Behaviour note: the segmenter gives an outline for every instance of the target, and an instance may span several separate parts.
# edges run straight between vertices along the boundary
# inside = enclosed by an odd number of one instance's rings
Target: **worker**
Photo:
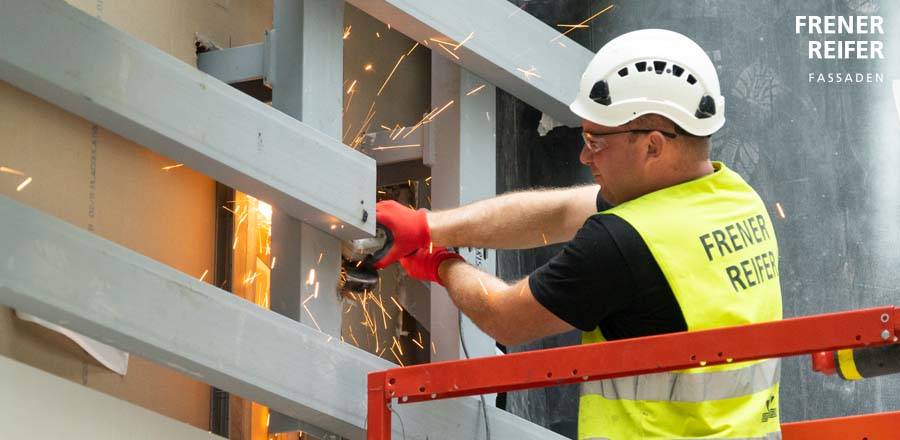
[[[571,110],[583,119],[583,145],[579,160],[590,169],[597,185],[510,193],[442,212],[415,211],[391,201],[377,204],[377,222],[390,231],[392,244],[376,263],[379,268],[399,260],[411,277],[443,284],[454,302],[479,328],[502,344],[515,345],[575,329],[583,330],[583,344],[776,320],[782,317],[777,244],[773,227],[762,199],[739,175],[721,163],[710,161],[710,136],[724,125],[724,104],[715,67],[701,47],[682,34],[650,28],[621,35],[601,48],[586,68]],[[778,405],[779,359],[701,366],[687,370],[582,383],[579,413],[579,439],[636,439],[705,438],[780,439]],[[510,285],[473,267],[444,246],[507,249],[535,248],[546,244],[567,242],[564,249],[526,278]]]

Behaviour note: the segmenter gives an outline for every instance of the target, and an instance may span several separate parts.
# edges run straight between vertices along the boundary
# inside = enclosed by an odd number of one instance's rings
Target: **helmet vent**
[[[673,64],[672,67],[672,71],[674,76],[679,77],[681,76],[685,69],[677,65]]]
[[[693,85],[697,82],[696,78],[692,75],[689,74],[687,78],[687,82],[692,85]]]
[[[695,113],[695,117],[699,119],[704,119],[712,117],[716,114],[716,108],[715,101],[712,97],[708,95],[704,95],[701,99],[697,110]]]
[[[618,75],[621,77],[624,77],[628,75],[628,67],[625,67],[618,71]]]
[[[639,62],[635,64],[635,66],[638,72],[641,72],[646,70],[647,63],[645,62]]]
[[[658,74],[662,74],[665,70],[665,68],[667,64],[665,61],[654,61],[653,63],[655,72]]]
[[[591,91],[589,96],[591,100],[600,104],[605,105],[611,105],[611,100],[608,83],[604,79],[595,83]]]

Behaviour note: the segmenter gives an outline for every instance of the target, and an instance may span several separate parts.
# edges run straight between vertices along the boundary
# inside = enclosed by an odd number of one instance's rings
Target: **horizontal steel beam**
[[[365,154],[374,158],[379,166],[415,160],[421,162],[423,155],[423,147],[426,143],[427,129],[414,130],[410,136],[403,138],[402,133],[412,131],[412,127],[404,127],[389,131],[383,131],[368,133],[363,137],[359,150]]]
[[[366,419],[366,374],[394,366],[389,362],[287,318],[260,307],[139,254],[0,195],[0,240],[4,250],[0,262],[0,304],[27,312],[184,373],[209,384],[260,403],[282,413],[351,439],[364,439]],[[471,397],[397,408],[402,423],[395,423],[395,436],[422,439],[483,438],[479,402]],[[490,429],[494,438],[557,439],[564,438],[505,412],[488,407]]]
[[[581,74],[593,55],[590,51],[505,0],[465,0],[443,1],[399,0],[347,0],[354,6],[405,34],[414,40],[427,42],[434,53],[440,54],[565,124],[579,127],[582,121],[567,108],[577,93]],[[432,39],[441,40],[451,44],[440,44]]]
[[[340,141],[302,123],[159,50],[59,0],[0,0],[0,78],[22,89],[184,164],[217,180],[266,201],[302,221],[344,239],[362,237],[374,233],[375,161],[343,145]]]
[[[265,78],[267,44],[261,43],[248,45],[205,52],[198,54],[197,63],[198,69],[207,73],[225,83],[230,84]]]
[[[49,439],[56,438],[110,440],[139,437],[144,438],[180,440],[221,440],[221,437],[130,403],[5,357],[0,356],[0,387],[3,391],[3,396],[0,400],[0,438],[11,439]]]

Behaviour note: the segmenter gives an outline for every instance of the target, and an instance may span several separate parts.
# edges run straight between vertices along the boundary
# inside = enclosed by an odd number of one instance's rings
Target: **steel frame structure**
[[[897,343],[900,332],[900,309],[888,306],[877,308],[788,319],[779,321],[692,332],[686,332],[571,347],[543,350],[477,359],[441,362],[370,373],[368,377],[368,418],[367,439],[372,440],[391,439],[391,406],[395,403],[409,403],[568,384],[776,357],[810,354],[822,351]],[[861,416],[851,419],[834,419],[784,425],[784,439],[824,438],[829,429],[846,422],[856,436],[863,431],[896,433],[900,423],[900,411],[878,415]]]

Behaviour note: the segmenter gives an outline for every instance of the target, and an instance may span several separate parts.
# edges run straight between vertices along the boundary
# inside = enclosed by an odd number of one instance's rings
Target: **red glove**
[[[381,269],[421,248],[428,248],[431,243],[431,236],[426,217],[426,212],[422,210],[417,211],[391,200],[376,203],[376,224],[387,232],[387,240],[383,249],[372,256],[375,269]]]
[[[449,251],[443,247],[434,247],[429,254],[429,248],[420,249],[411,255],[400,259],[401,264],[407,272],[409,276],[424,281],[432,281],[444,285],[439,276],[438,270],[442,262],[451,259],[464,259],[460,255]]]

